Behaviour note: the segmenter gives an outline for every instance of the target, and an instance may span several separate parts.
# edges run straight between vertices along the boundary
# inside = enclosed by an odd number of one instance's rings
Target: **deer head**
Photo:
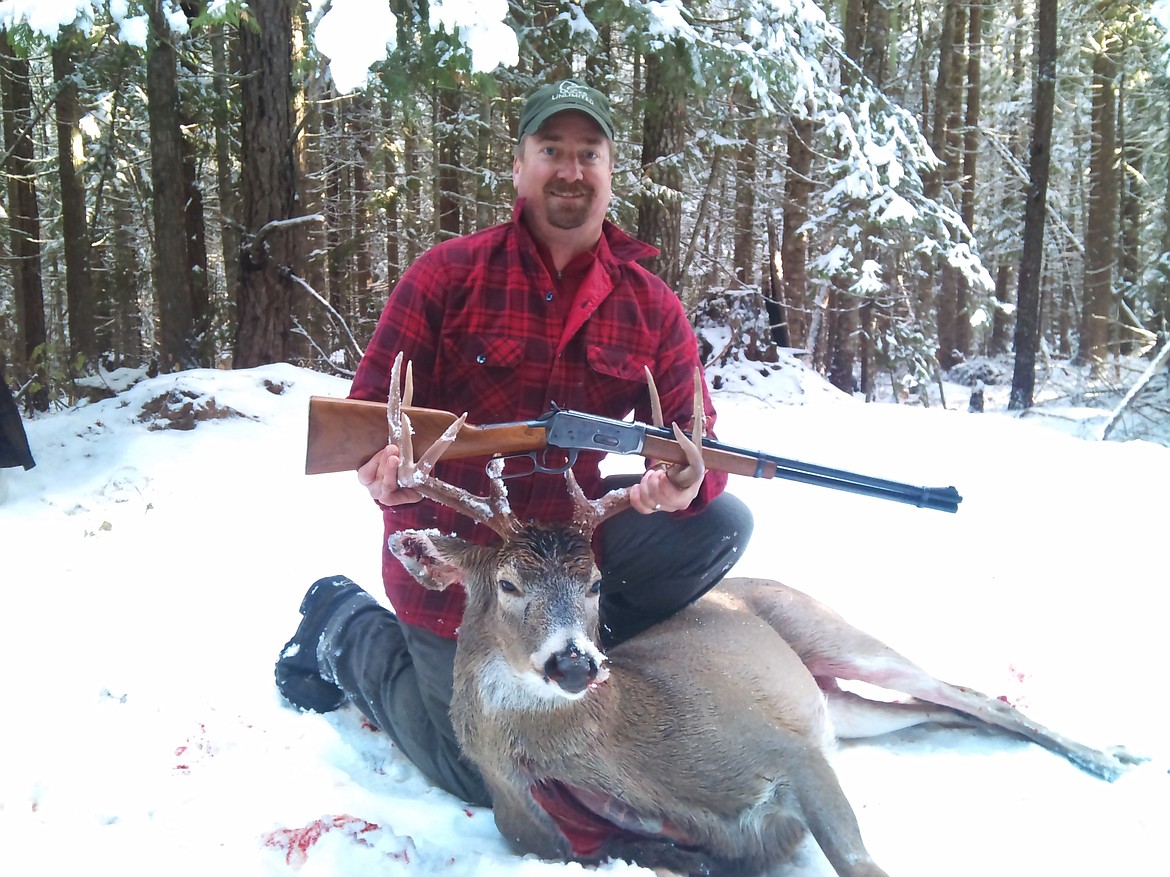
[[[570,471],[565,476],[574,504],[573,520],[561,524],[521,523],[511,514],[500,461],[489,462],[490,494],[484,498],[435,478],[433,468],[466,420],[466,413],[416,461],[409,417],[403,409],[410,405],[410,366],[406,370],[406,389],[400,392],[401,354],[393,365],[388,409],[390,441],[400,449],[399,483],[488,526],[501,537],[501,543],[485,546],[431,531],[402,531],[391,536],[388,547],[423,586],[439,590],[458,582],[465,587],[469,599],[460,633],[487,637],[482,647],[504,657],[507,667],[498,668],[512,685],[518,682],[527,693],[550,703],[576,700],[607,679],[604,656],[598,647],[600,576],[591,548],[592,533],[601,523],[629,506],[628,489],[613,490],[596,500],[587,499]],[[701,478],[704,470],[698,446],[703,424],[701,385],[697,384],[694,433],[690,439],[675,426],[676,437],[688,447],[689,461],[681,477]],[[655,417],[660,421],[660,407],[651,381]]]

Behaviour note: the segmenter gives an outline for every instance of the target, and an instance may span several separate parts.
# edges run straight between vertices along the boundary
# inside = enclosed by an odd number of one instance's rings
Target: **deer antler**
[[[412,368],[407,362],[405,388],[401,389],[402,354],[398,353],[392,366],[388,402],[389,441],[399,448],[400,462],[398,472],[398,485],[414,489],[422,495],[489,527],[503,538],[507,538],[519,527],[511,512],[502,475],[502,461],[494,460],[489,463],[490,495],[482,497],[438,479],[431,474],[437,462],[452,443],[467,419],[466,413],[458,417],[416,462],[413,444],[413,430],[406,410],[413,395]]]
[[[694,398],[692,434],[689,438],[676,423],[671,424],[674,436],[686,454],[687,463],[679,468],[663,462],[657,465],[673,468],[669,476],[675,485],[684,489],[689,488],[703,478],[705,471],[701,447],[705,416],[704,412],[701,374],[696,367],[694,375]],[[588,500],[572,473],[569,469],[565,474],[567,485],[574,502],[574,524],[584,532],[590,533],[605,520],[629,507],[629,487],[623,487],[610,491],[596,500]],[[663,414],[659,395],[650,369],[645,369],[650,397],[653,425],[659,428],[663,427]]]

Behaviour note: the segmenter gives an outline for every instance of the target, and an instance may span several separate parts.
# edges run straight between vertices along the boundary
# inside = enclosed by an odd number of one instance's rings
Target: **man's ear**
[[[442,590],[453,584],[460,584],[463,578],[463,570],[457,559],[460,548],[468,547],[465,541],[452,537],[443,537],[433,530],[406,530],[393,534],[388,541],[390,550],[416,580],[425,587],[432,590]]]

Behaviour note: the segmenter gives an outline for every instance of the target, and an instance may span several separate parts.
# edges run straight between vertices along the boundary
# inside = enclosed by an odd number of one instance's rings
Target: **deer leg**
[[[873,860],[864,845],[855,814],[842,789],[836,775],[826,759],[818,753],[806,752],[803,757],[790,760],[787,765],[790,772],[790,789],[797,799],[810,832],[838,877],[886,877],[886,873]]]
[[[857,739],[873,737],[928,723],[962,727],[983,727],[983,722],[961,712],[916,699],[893,701],[874,700],[840,688],[835,679],[819,678],[818,682],[825,694],[832,720],[834,736],[840,739]]]
[[[1119,777],[1126,768],[1143,760],[1120,748],[1100,751],[1070,739],[1030,719],[1009,704],[969,688],[943,682],[875,638],[854,627],[830,609],[802,592],[772,581],[757,579],[727,579],[720,589],[742,600],[752,611],[772,626],[800,657],[815,678],[856,680],[908,695],[920,701],[957,711],[982,723],[1022,736],[1065,758],[1090,773],[1111,781]],[[906,717],[929,714],[929,710],[911,706],[904,710]],[[884,712],[897,713],[887,707]]]

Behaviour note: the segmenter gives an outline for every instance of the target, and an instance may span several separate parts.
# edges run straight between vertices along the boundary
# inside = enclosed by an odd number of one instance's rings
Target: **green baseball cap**
[[[562,111],[573,110],[583,112],[595,120],[610,140],[615,140],[615,131],[608,99],[600,92],[572,79],[568,79],[538,88],[527,100],[520,115],[519,136],[534,134],[548,118]]]

